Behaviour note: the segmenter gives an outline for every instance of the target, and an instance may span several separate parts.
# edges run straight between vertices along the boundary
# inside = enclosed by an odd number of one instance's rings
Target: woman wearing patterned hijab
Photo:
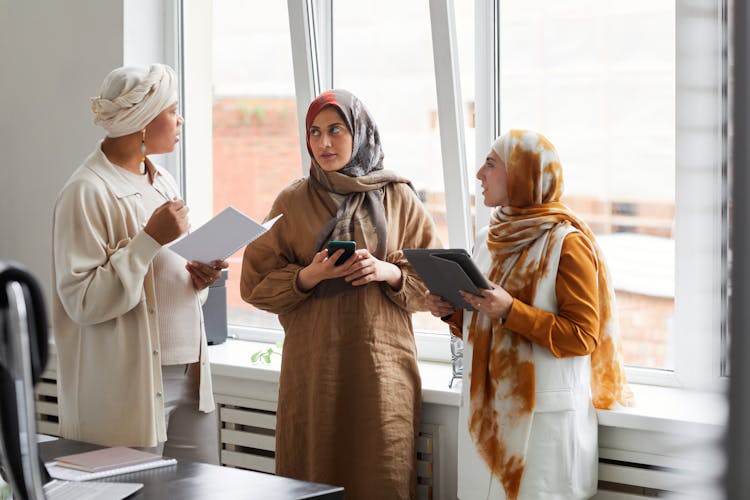
[[[589,498],[597,489],[597,422],[594,408],[609,408],[616,404],[628,405],[632,396],[625,382],[613,290],[604,258],[589,227],[559,200],[563,190],[562,171],[556,151],[547,139],[533,131],[513,130],[497,139],[477,175],[482,184],[485,205],[494,207],[489,226],[478,233],[473,258],[495,287],[482,295],[462,294],[477,312],[457,311],[447,302],[428,294],[431,312],[448,320],[454,332],[465,339],[462,404],[459,413],[459,498],[528,499]]]
[[[103,127],[107,134],[60,191],[55,207],[53,229],[53,323],[59,362],[60,426],[63,437],[112,446],[162,447],[165,455],[194,461],[218,463],[218,438],[207,351],[201,304],[207,298],[208,288],[227,264],[219,260],[212,263],[188,262],[164,246],[188,230],[187,211],[171,173],[151,162],[147,155],[170,153],[178,141],[183,120],[177,109],[177,79],[172,67],[155,63],[148,68],[122,67],[114,70],[104,79],[98,96],[91,99],[94,123]]]
[[[243,299],[261,309],[278,314],[285,333],[279,389],[276,435],[276,470],[279,475],[344,486],[348,498],[415,498],[415,442],[421,403],[421,391],[411,319],[412,312],[426,309],[422,284],[407,263],[400,249],[438,247],[435,226],[407,180],[383,168],[383,157],[378,130],[367,109],[353,94],[343,90],[330,90],[317,97],[309,107],[306,119],[307,145],[312,160],[309,177],[292,182],[278,196],[267,218],[284,214],[271,231],[245,248],[241,286]],[[328,255],[325,244],[330,240],[353,240],[357,246],[356,253],[340,266],[334,265],[341,251]]]

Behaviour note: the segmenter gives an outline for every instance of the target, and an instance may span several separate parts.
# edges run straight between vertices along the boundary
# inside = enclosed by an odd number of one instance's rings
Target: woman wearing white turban
[[[170,153],[178,141],[183,120],[177,110],[177,81],[173,68],[157,63],[148,68],[122,67],[111,72],[103,81],[99,96],[92,99],[94,123],[106,129],[107,135],[61,189],[55,206],[53,228],[54,331],[59,363],[59,403],[61,432],[64,437],[111,446],[163,447],[164,455],[204,462],[218,463],[217,425],[211,413],[214,409],[201,304],[227,262],[190,263],[163,247],[188,230],[187,209],[180,197],[173,175],[150,161],[148,154]]]

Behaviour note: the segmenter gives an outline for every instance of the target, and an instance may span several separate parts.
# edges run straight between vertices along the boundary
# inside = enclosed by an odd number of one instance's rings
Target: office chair
[[[19,266],[0,261],[0,454],[5,471],[6,480],[10,483],[16,498],[27,499],[44,499],[43,487],[50,479],[37,453],[35,413],[33,386],[39,379],[46,366],[48,353],[48,333],[44,302],[40,287],[32,275]]]

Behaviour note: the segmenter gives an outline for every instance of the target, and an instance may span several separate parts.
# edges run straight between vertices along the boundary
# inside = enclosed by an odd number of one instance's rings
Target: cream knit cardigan
[[[71,177],[59,194],[55,207],[53,226],[53,325],[58,357],[60,426],[63,437],[110,446],[153,446],[166,440],[161,362],[153,268],[151,262],[161,246],[141,229],[148,218],[138,199],[136,190],[102,152],[100,144]],[[199,410],[210,413],[214,407],[203,317],[201,313],[200,392]],[[158,173],[153,182],[166,192],[177,193],[174,180],[168,172],[156,167]]]

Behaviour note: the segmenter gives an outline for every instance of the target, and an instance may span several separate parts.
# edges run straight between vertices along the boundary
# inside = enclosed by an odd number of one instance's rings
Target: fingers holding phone
[[[356,248],[356,242],[352,241],[329,241],[326,246],[328,253],[328,258],[335,259],[334,266],[339,266],[343,265],[354,255]]]
[[[355,252],[356,247],[356,243],[352,241],[330,241],[324,249],[314,255],[312,262],[298,273],[297,280],[297,285],[300,290],[306,291],[312,289],[322,281],[344,276],[349,272],[349,268],[357,261],[357,256]]]

